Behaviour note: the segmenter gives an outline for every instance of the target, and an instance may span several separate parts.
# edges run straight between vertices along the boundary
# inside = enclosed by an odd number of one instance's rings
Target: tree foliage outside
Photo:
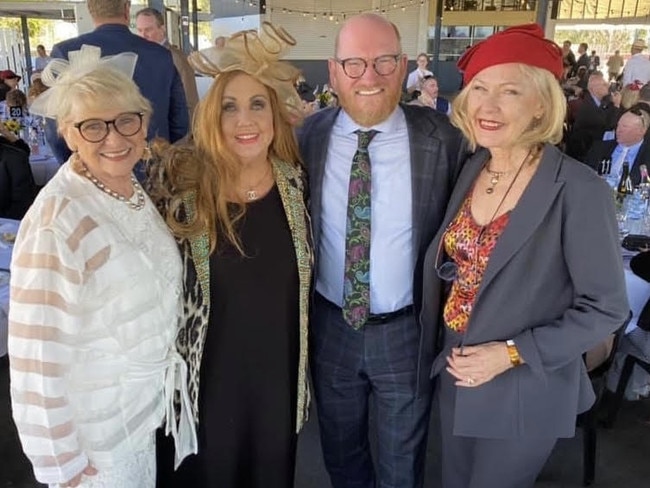
[[[34,39],[39,37],[44,33],[45,29],[46,23],[51,21],[40,19],[27,18],[27,23],[30,34],[30,42]],[[4,17],[0,19],[0,29],[4,29],[12,31],[18,36],[22,36],[21,18],[16,18]]]
[[[555,32],[554,41],[561,45],[563,41],[568,40],[572,42],[572,50],[577,54],[578,45],[583,42],[588,43],[588,54],[594,49],[601,58],[601,66],[612,53],[618,49],[623,56],[629,55],[632,42],[638,37],[647,41],[648,37],[648,30],[646,26],[623,25],[619,25],[612,29],[581,29],[577,26],[572,29],[565,29],[558,27]]]

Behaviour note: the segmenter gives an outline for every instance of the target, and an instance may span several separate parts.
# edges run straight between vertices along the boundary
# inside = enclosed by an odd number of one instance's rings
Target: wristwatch
[[[506,343],[507,350],[511,365],[514,367],[521,365],[521,358],[518,351],[516,346],[513,340],[507,340]]]

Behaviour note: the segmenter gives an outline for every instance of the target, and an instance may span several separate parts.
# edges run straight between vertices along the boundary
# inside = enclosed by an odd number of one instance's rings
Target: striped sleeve
[[[80,326],[80,317],[78,304],[83,277],[83,264],[76,264],[75,245],[92,225],[82,219],[71,234],[67,235],[51,223],[48,212],[30,212],[23,222],[14,250],[11,271],[11,285],[9,319],[9,344],[11,387],[13,417],[18,430],[23,449],[33,465],[36,478],[43,483],[64,483],[84,470],[88,460],[79,443],[73,410],[69,403],[66,377],[72,362],[74,342]]]

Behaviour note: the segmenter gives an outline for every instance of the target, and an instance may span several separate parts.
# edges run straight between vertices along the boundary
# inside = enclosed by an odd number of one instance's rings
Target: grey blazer
[[[450,196],[461,169],[462,162],[466,160],[469,154],[467,147],[459,131],[450,124],[446,116],[424,107],[400,105],[405,115],[409,136],[411,159],[413,218],[413,240],[415,264],[413,301],[417,312],[421,307],[422,263],[426,249],[440,226]],[[311,200],[310,207],[314,237],[315,260],[318,261],[323,176],[331,132],[340,108],[330,108],[319,111],[306,119],[298,134],[301,155],[307,167],[310,181]],[[418,384],[429,380],[429,373],[434,351],[432,337],[421,339]]]
[[[580,355],[605,339],[627,319],[628,307],[618,233],[611,190],[592,170],[562,153],[551,145],[545,145],[540,165],[510,216],[509,223],[497,243],[487,265],[462,342],[466,345],[513,339],[526,364],[509,370],[478,388],[458,388],[456,394],[454,435],[495,438],[531,437],[570,437],[574,435],[576,415],[593,404],[594,395]],[[465,165],[450,201],[443,225],[427,251],[424,266],[424,300],[421,320],[424,328],[433,330],[430,335],[438,337],[438,345],[444,344],[445,327],[438,312],[444,296],[444,285],[435,271],[445,258],[441,240],[447,226],[457,213],[488,157],[488,152],[482,148]],[[442,371],[451,345],[447,339],[445,349],[439,352],[432,369],[432,376]]]

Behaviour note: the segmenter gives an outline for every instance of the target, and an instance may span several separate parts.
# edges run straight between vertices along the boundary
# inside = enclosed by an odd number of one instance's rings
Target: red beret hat
[[[541,27],[537,24],[532,23],[508,28],[491,36],[485,40],[475,45],[464,53],[458,62],[457,66],[463,73],[463,78],[465,85],[477,74],[484,69],[496,65],[508,63],[520,63],[545,69],[551,72],[556,78],[560,79],[563,73],[562,54],[561,48],[554,42],[544,38],[544,33]]]
[[[2,70],[4,71],[0,71],[0,80],[12,79],[16,79],[20,80],[22,78],[16,74],[11,70]]]

